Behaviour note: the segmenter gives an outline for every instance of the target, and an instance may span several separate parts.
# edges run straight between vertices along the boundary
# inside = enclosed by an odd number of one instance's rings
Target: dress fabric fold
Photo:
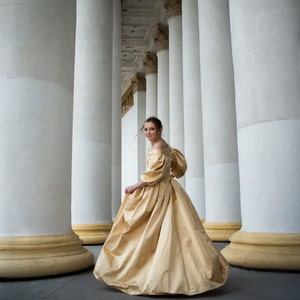
[[[147,169],[141,176],[141,180],[147,184],[144,188],[135,190],[132,194],[126,194],[113,224],[112,229],[102,248],[94,269],[94,274],[97,279],[125,293],[133,295],[161,295],[176,294],[193,295],[205,292],[220,287],[225,283],[228,273],[228,263],[207,235],[189,197],[185,191],[172,175],[179,177],[183,176],[187,168],[185,158],[179,150],[169,147],[162,150],[149,150],[147,157]]]

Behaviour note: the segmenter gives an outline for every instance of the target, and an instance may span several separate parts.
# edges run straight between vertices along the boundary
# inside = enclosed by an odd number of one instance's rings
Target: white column
[[[204,177],[203,139],[202,128],[202,108],[201,101],[200,68],[198,17],[198,11],[197,0],[191,0],[189,1],[182,1],[182,38],[183,50],[183,82],[184,124],[184,149],[188,165],[188,169],[186,175],[186,190],[190,197],[195,207],[200,218],[205,220],[205,200]]]
[[[157,114],[157,73],[149,73],[145,75],[146,81],[146,117],[152,116],[156,116]]]
[[[157,29],[154,35],[154,39],[157,49],[157,114],[158,118],[162,121],[163,125],[163,136],[168,142],[170,137],[169,132],[169,59],[168,30],[168,26],[164,26],[158,23]]]
[[[145,70],[146,76],[145,74],[146,82],[146,118],[152,116],[157,116],[157,58],[156,54],[151,52],[147,52],[143,61],[143,63]]]
[[[234,83],[229,18],[229,8],[227,0],[221,1],[200,0],[199,5],[200,50],[203,122],[203,126],[205,177],[206,219],[204,226],[210,238],[216,241],[227,241],[230,236],[241,227],[239,188],[238,156],[237,147],[235,106]]]
[[[128,112],[122,117],[122,191],[124,191],[125,187],[139,181],[141,173],[145,170],[146,166],[145,154],[146,152],[146,146],[144,134],[140,130],[145,120],[146,106],[146,82],[144,74],[137,73],[131,78],[132,86],[132,95],[134,104]]]
[[[166,1],[165,7],[168,13],[169,37],[169,95],[170,141],[171,146],[177,148],[182,151],[184,151],[184,133],[183,110],[183,86],[182,63],[182,26],[181,5],[181,1]]]
[[[112,217],[115,217],[119,209],[121,202],[122,191],[121,190],[121,1],[113,1],[113,51],[112,84]]]
[[[73,165],[72,188],[72,221],[74,230],[86,244],[103,243],[111,227],[112,218],[111,203],[112,134],[112,31],[112,2],[106,1],[91,0],[89,1],[77,1],[77,23],[76,40],[74,109],[73,130]]]
[[[300,66],[299,54],[300,50],[299,38],[300,32],[300,1],[263,1],[256,1],[230,1],[231,30],[235,79],[240,174],[241,194],[242,229],[230,238],[231,244],[224,250],[224,254],[231,264],[246,267],[268,269],[300,270],[300,184],[300,78],[299,74]]]
[[[19,1],[10,1],[9,5],[0,5],[0,104],[2,108],[0,112],[0,192],[1,196],[0,215],[0,278],[15,278],[45,276],[77,271],[93,265],[93,255],[81,246],[81,242],[71,229],[71,170],[73,74],[75,30],[75,1],[27,1],[20,5]]]

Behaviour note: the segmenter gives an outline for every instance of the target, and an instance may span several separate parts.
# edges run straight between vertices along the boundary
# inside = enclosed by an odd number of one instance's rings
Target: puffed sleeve
[[[153,185],[161,181],[165,176],[169,175],[169,169],[166,164],[166,162],[165,155],[160,151],[155,151],[152,153],[148,154],[147,163],[148,167],[146,171],[141,174],[141,180],[149,185]]]
[[[172,151],[172,157],[171,170],[175,177],[178,178],[182,177],[185,173],[187,169],[187,165],[186,160],[182,152],[181,152],[177,149],[173,148]]]

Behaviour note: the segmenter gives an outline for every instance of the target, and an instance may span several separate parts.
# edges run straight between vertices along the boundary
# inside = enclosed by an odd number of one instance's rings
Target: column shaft
[[[167,9],[170,17],[168,20],[169,30],[169,104],[170,138],[170,144],[174,147],[184,151],[184,133],[183,110],[183,84],[182,61],[182,30],[181,1],[176,1],[180,3],[172,2],[174,1],[169,1],[171,6]],[[182,184],[184,179],[180,179]]]
[[[121,188],[121,1],[113,1],[113,51],[112,84],[112,217],[115,217],[119,209],[121,202],[121,197],[122,193]]]
[[[186,189],[197,211],[200,218],[204,220],[205,216],[204,169],[203,146],[202,121],[201,89],[200,84],[199,32],[198,27],[198,11],[197,0],[182,1],[182,20],[183,56],[183,91],[184,113],[184,144],[185,154],[188,165],[188,169],[186,175]]]
[[[157,74],[155,73],[151,73],[153,74],[148,74],[145,76],[146,80],[146,117],[155,116],[157,115]]]
[[[170,140],[169,129],[169,52],[168,27],[158,24],[157,29],[154,35],[154,39],[157,49],[157,114],[158,118],[162,121],[164,125],[163,132],[163,137],[168,141]]]
[[[143,63],[146,73],[145,77],[146,79],[146,117],[155,116],[157,115],[157,58],[156,54],[151,52],[147,52],[144,59]]]
[[[103,243],[110,229],[112,220],[111,201],[112,143],[112,40],[113,30],[112,23],[113,15],[112,2],[92,0],[90,1],[77,1],[76,51],[75,64],[74,98],[73,139],[73,166],[72,189],[72,215],[73,229],[86,244]]]
[[[300,79],[299,75],[300,63],[299,57],[300,49],[299,41],[296,37],[300,35],[300,1],[263,1],[264,6],[260,1],[247,2],[239,1],[230,1],[231,28],[235,79],[239,158],[240,170],[241,193],[242,229],[230,238],[231,244],[222,251],[231,264],[245,267],[275,269],[300,270],[300,184],[300,134]]]
[[[218,1],[200,0],[199,5],[200,46],[203,122],[203,126],[205,177],[206,219],[204,226],[210,237],[214,240],[227,241],[230,236],[241,227],[239,188],[238,153],[237,148],[235,103],[234,86],[230,30],[228,1]]]
[[[140,128],[143,124],[145,120],[146,108],[146,81],[143,74],[138,73],[131,79],[133,91],[132,89],[134,100],[134,104],[128,112],[122,117],[122,191],[124,191],[126,186],[130,185],[140,180],[139,176],[146,168],[145,154],[146,152],[146,146],[144,134],[140,130]]]
[[[0,102],[2,108],[0,114],[0,191],[1,195],[0,216],[0,278],[14,278],[44,276],[76,271],[91,266],[93,262],[93,255],[81,246],[81,242],[71,229],[71,177],[73,86],[73,73],[75,34],[75,1],[27,1],[20,5],[19,1],[10,1],[9,5],[0,5],[0,55]]]
[[[161,50],[157,52],[158,60],[158,72],[157,76],[158,88],[158,97],[157,112],[158,118],[162,121],[164,125],[163,132],[163,137],[168,141],[170,140],[170,136],[169,121],[170,118],[169,113],[169,50]]]

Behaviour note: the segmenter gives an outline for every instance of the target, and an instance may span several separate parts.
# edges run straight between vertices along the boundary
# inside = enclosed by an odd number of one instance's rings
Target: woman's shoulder
[[[166,149],[168,149],[171,147],[163,140],[160,141],[154,145],[152,147],[150,150],[154,150],[155,152],[155,150],[162,151]]]

